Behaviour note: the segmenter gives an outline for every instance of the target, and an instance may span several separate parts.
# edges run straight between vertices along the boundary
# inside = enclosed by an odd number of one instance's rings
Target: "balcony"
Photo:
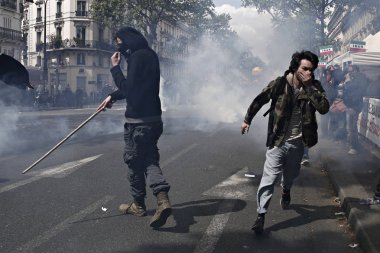
[[[75,16],[80,17],[87,17],[88,15],[88,11],[78,10],[76,11],[75,12]]]
[[[56,14],[56,18],[62,18],[62,12],[57,12]]]
[[[42,22],[42,16],[38,16],[40,17],[36,17],[36,22]]]
[[[41,52],[43,49],[43,45],[45,44],[41,43],[36,43],[36,52]]]
[[[47,43],[46,47],[48,50],[61,49],[95,49],[108,51],[112,52],[115,50],[114,45],[110,44],[106,42],[90,40],[73,39],[69,40],[70,39],[66,39],[59,41],[55,41]]]
[[[19,31],[7,28],[0,27],[0,38],[7,39],[15,41],[22,41],[22,35],[21,31]]]

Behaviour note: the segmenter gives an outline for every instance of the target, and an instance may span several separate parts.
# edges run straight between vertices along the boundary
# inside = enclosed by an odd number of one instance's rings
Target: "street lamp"
[[[47,65],[46,48],[46,37],[47,29],[46,27],[47,23],[47,9],[46,7],[48,0],[43,0],[44,4],[44,34],[43,57],[44,57],[43,62],[43,75],[44,85],[44,89],[46,89],[47,81]]]

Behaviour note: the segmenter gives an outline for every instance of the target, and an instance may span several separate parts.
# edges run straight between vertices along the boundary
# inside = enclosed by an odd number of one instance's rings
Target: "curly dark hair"
[[[302,51],[300,52],[296,52],[292,55],[292,59],[290,63],[289,69],[285,72],[285,76],[286,75],[290,73],[295,73],[299,67],[301,62],[301,60],[305,59],[309,61],[313,64],[313,72],[318,66],[319,60],[317,55],[313,53],[310,51]]]

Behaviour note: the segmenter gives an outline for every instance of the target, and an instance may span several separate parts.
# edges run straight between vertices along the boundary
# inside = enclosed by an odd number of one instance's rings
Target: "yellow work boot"
[[[145,206],[140,205],[135,202],[131,202],[133,203],[121,204],[119,207],[119,211],[123,213],[124,214],[130,214],[136,216],[143,217],[141,216],[146,216],[146,210]]]
[[[166,192],[159,192],[157,195],[157,203],[158,205],[155,213],[151,220],[150,226],[154,228],[158,228],[162,226],[166,223],[167,219],[170,215],[172,211],[171,205],[168,197],[168,193]]]

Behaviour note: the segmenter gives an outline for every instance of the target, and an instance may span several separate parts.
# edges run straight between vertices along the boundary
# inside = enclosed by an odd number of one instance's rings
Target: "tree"
[[[163,21],[173,24],[177,24],[179,21],[190,25],[197,22],[197,20],[201,20],[214,12],[214,5],[212,0],[156,0],[94,0],[91,6],[91,12],[94,19],[98,22],[110,28],[115,31],[122,26],[127,25],[133,26],[143,31],[150,45],[157,41],[157,28],[159,23]]]
[[[285,25],[291,23],[297,27],[294,36],[295,40],[304,46],[311,48],[317,49],[317,46],[332,43],[332,41],[328,41],[326,34],[326,21],[331,15],[335,7],[336,8],[343,7],[352,8],[357,7],[367,11],[375,11],[373,6],[378,6],[378,0],[242,0],[243,6],[253,6],[257,8],[259,12],[266,12],[271,15],[273,23],[277,28]],[[315,41],[312,46],[311,40]]]

